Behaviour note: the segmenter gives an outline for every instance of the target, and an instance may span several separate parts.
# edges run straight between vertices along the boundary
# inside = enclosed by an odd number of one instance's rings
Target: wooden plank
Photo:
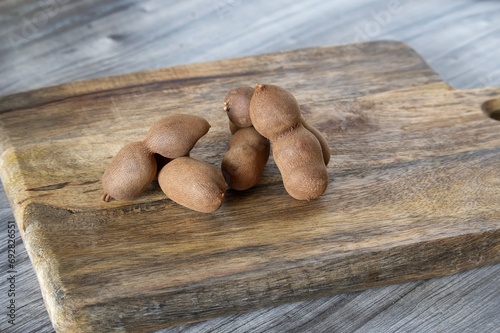
[[[283,302],[456,272],[498,261],[499,231],[496,165],[499,147],[498,122],[481,113],[480,104],[499,95],[499,90],[455,91],[440,81],[422,60],[403,44],[386,42],[331,48],[321,48],[187,66],[80,83],[7,97],[0,111],[3,128],[2,178],[40,281],[50,315],[58,330],[108,331],[121,329],[142,331]],[[156,184],[137,203],[100,203],[100,177],[108,160],[124,143],[140,139],[155,119],[179,110],[207,117],[213,128],[192,153],[218,166],[229,137],[225,116],[219,111],[222,98],[231,87],[263,80],[285,86],[297,96],[308,119],[332,141],[334,156],[329,171],[332,181],[326,195],[312,202],[298,202],[288,197],[281,186],[278,171],[271,161],[261,185],[245,195],[230,192],[222,209],[211,216],[191,212],[164,199]]]

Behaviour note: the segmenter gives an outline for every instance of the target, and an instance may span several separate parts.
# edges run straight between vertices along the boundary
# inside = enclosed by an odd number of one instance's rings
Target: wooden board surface
[[[472,91],[457,91],[444,84],[412,50],[399,43],[379,42],[348,46],[314,49],[192,65],[71,84],[5,97],[1,103],[2,147],[2,179],[39,279],[50,315],[58,331],[145,331],[234,312],[306,298],[451,273],[500,261],[499,250],[498,166],[500,139],[499,123],[480,110],[485,101],[498,98],[500,91],[488,88]],[[334,154],[329,169],[331,183],[326,194],[316,201],[298,202],[286,195],[272,160],[267,167],[261,185],[243,194],[230,191],[222,208],[212,216],[191,212],[165,199],[157,186],[153,186],[137,202],[100,203],[100,177],[110,159],[124,143],[139,140],[155,120],[174,111],[205,116],[213,127],[194,149],[191,155],[219,165],[229,137],[225,116],[220,110],[223,97],[231,87],[258,82],[281,84],[295,94],[311,123],[327,136]]]

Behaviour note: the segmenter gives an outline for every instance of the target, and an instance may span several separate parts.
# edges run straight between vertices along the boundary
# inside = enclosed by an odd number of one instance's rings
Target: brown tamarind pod
[[[240,128],[248,127],[252,126],[252,125],[249,113],[249,109],[250,101],[254,92],[254,88],[246,86],[242,87],[239,87],[228,92],[224,100],[224,111],[226,111],[229,119],[233,124]]]
[[[231,188],[237,190],[245,190],[250,188],[257,184],[261,177],[265,166],[268,160],[270,152],[270,142],[256,131],[253,127],[241,128],[234,134],[229,143],[228,150],[225,155],[221,164],[221,169],[227,184]]]
[[[123,147],[111,161],[104,173],[102,179],[102,184],[104,191],[102,198],[104,201],[108,201],[112,198],[119,200],[127,201],[136,199],[147,187],[153,180],[156,175],[157,167],[154,155],[145,147],[144,142],[133,142]]]
[[[226,184],[221,171],[214,166],[205,162],[189,157],[180,157],[171,161],[160,170],[158,177],[158,182],[163,192],[173,201],[188,208],[199,212],[210,213],[216,211],[221,205],[224,199],[226,190]]]
[[[292,197],[299,200],[309,200],[321,196],[327,188],[329,180],[321,144],[314,134],[303,126],[300,108],[294,96],[283,88],[274,85],[264,84],[256,84],[255,89],[250,105],[250,115],[253,125],[258,132],[271,141],[274,160],[282,176],[285,188]]]
[[[193,115],[183,114],[175,114],[161,119],[154,124],[149,130],[146,135],[145,144],[150,151],[161,155],[164,157],[172,159],[187,155],[191,150],[199,139],[207,133],[210,128],[208,121],[201,117]]]
[[[256,130],[262,135],[272,141],[273,140],[298,126],[302,120],[301,110],[294,96],[284,89],[274,85],[266,84],[256,84],[250,105],[250,115],[252,123]]]
[[[321,147],[319,142],[313,134],[301,125],[286,135],[280,137],[272,142],[273,146],[273,156],[276,164],[282,176],[285,189],[294,198],[300,200],[310,200],[321,196],[327,188],[329,179],[326,167],[324,163]]]
[[[316,128],[312,126],[303,118],[302,121],[303,126],[313,134],[318,140],[321,146],[324,161],[325,165],[328,165],[331,157],[331,150],[326,139],[325,138]]]

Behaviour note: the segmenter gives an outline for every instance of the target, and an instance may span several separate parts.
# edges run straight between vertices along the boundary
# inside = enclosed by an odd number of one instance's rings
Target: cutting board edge
[[[220,311],[204,308],[205,313],[197,318],[197,312],[189,308],[173,311],[183,313],[194,318],[171,318],[161,307],[156,315],[172,319],[153,326],[148,326],[136,332],[146,332],[152,329],[159,329],[207,320],[215,317],[250,311],[272,306],[388,285],[449,275],[475,268],[500,263],[500,229],[496,228],[473,233],[467,233],[391,246],[381,246],[365,249],[362,253],[368,260],[359,260],[360,253],[353,250],[327,260],[318,261],[309,257],[287,267],[282,266],[272,272],[267,271],[263,276],[251,271],[251,275],[258,275],[256,286],[266,283],[268,290],[264,290],[264,295],[253,293],[253,298],[247,297],[249,304],[234,302],[238,295],[231,295],[221,300],[229,303]],[[185,292],[185,302],[172,301],[172,297],[183,297],[181,291],[175,289],[165,292],[156,293],[150,297],[143,295],[131,296],[126,294],[111,301],[105,299],[95,304],[84,304],[78,299],[73,299],[60,278],[55,257],[50,257],[50,247],[43,243],[43,235],[37,235],[37,228],[49,221],[38,218],[28,224],[25,235],[29,257],[33,263],[42,290],[43,298],[54,326],[58,332],[103,332],[127,330],[127,326],[119,322],[109,327],[99,319],[93,323],[87,318],[99,318],[100,314],[114,308],[118,311],[104,315],[103,322],[108,318],[118,318],[119,310],[127,313],[126,317],[138,316],[133,320],[136,324],[141,322],[142,313],[135,313],[138,308],[151,308],[153,304],[161,303],[161,299],[169,299],[174,304],[189,304],[188,299],[203,298],[197,291],[201,290],[207,292],[206,299],[214,296],[218,290],[222,294],[227,290],[241,290],[241,284],[248,286],[248,281],[253,281],[251,277],[242,275],[229,280],[233,283],[229,289],[227,277],[204,281]],[[377,263],[381,263],[391,257],[400,259],[399,267],[415,268],[413,272],[401,270],[389,263],[390,274],[383,272],[383,265],[377,268]],[[291,286],[280,295],[272,295],[276,281],[283,281]],[[306,292],[300,286],[292,289],[293,278],[300,275],[303,285],[308,287]],[[310,282],[314,279],[331,282],[336,281],[341,283],[337,286],[323,285]],[[427,261],[431,261],[434,267],[443,267],[436,271],[421,268]],[[37,206],[28,205],[28,214],[36,214]],[[433,262],[427,258],[425,250],[432,251]],[[335,278],[332,274],[340,271],[345,275]],[[251,287],[245,296],[252,295]],[[373,266],[364,266],[368,262]],[[295,290],[303,292],[298,295]]]

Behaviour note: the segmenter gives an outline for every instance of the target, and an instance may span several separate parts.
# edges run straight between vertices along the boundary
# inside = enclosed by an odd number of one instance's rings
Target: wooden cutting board
[[[0,101],[1,149],[1,177],[37,275],[50,317],[58,332],[141,332],[292,301],[418,279],[434,277],[500,262],[500,121],[500,87],[461,91],[446,85],[413,50],[398,42],[375,42],[354,45],[316,48],[169,68],[69,84],[3,97]],[[222,104],[225,93],[236,86],[273,82],[291,91],[300,103],[306,118],[326,136],[334,153],[328,169],[331,182],[324,196],[308,202],[294,200],[286,193],[273,160],[268,161],[261,184],[245,192],[228,191],[223,207],[214,214],[195,213],[166,199],[155,182],[137,201],[102,203],[100,178],[111,158],[126,143],[143,139],[148,128],[158,119],[172,113],[186,113],[204,116],[213,126],[190,155],[219,166],[230,136]]]

